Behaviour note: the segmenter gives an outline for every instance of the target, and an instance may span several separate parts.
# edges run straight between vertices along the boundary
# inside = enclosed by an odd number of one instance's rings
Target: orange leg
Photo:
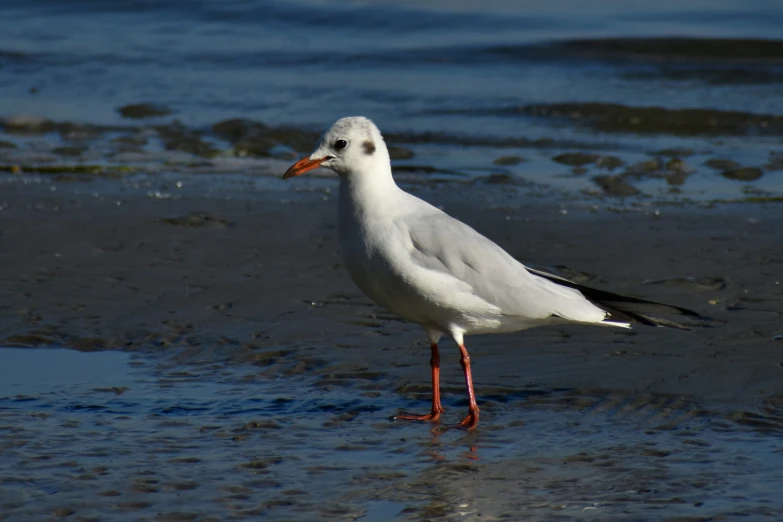
[[[432,377],[432,408],[431,413],[422,415],[406,414],[399,414],[394,418],[404,420],[431,421],[438,420],[441,414],[445,411],[440,402],[440,388],[439,384],[440,360],[438,346],[435,342],[431,346],[431,357],[430,362]]]
[[[460,344],[461,359],[460,362],[463,369],[464,373],[469,400],[469,413],[458,425],[458,427],[464,427],[468,429],[473,429],[479,424],[479,409],[477,405],[473,385],[469,354],[464,344]]]

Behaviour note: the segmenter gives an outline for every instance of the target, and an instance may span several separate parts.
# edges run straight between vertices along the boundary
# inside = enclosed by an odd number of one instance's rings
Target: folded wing
[[[409,247],[414,263],[429,270],[444,274],[467,284],[471,293],[498,308],[502,316],[513,316],[535,323],[545,323],[547,319],[555,317],[577,322],[600,323],[606,319],[608,313],[591,302],[577,289],[554,282],[533,273],[493,242],[466,225],[438,211],[424,216],[419,215],[404,222],[410,242]]]

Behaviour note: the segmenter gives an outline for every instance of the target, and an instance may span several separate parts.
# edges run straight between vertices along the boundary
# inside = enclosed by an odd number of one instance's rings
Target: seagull
[[[294,177],[321,166],[339,174],[338,231],[344,265],[356,286],[377,304],[404,319],[420,325],[425,331],[431,346],[432,407],[430,413],[419,415],[400,413],[396,419],[437,421],[444,412],[440,398],[440,361],[438,342],[444,335],[452,338],[459,348],[469,403],[468,414],[457,426],[473,430],[478,424],[480,412],[474,390],[470,358],[464,339],[466,335],[513,332],[540,326],[573,323],[630,329],[631,324],[686,328],[681,324],[648,314],[664,312],[700,317],[697,313],[678,307],[615,294],[583,286],[553,274],[525,266],[492,241],[462,222],[398,187],[393,178],[388,149],[379,130],[372,121],[364,117],[347,117],[338,120],[322,135],[313,153],[297,162],[285,172],[283,179]]]

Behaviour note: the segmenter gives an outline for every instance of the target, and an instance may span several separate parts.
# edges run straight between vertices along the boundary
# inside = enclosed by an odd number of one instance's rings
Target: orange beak
[[[327,158],[323,158],[312,160],[308,157],[305,157],[294,164],[284,174],[282,179],[286,179],[298,176],[306,172],[319,167]]]

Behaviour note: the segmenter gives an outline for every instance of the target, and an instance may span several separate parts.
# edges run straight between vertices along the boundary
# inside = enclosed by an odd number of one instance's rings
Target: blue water
[[[685,36],[719,38],[781,38],[783,3],[772,1],[666,1],[644,4],[616,1],[553,1],[540,3],[507,1],[469,2],[203,1],[77,1],[41,0],[33,2],[5,1],[0,8],[1,114],[22,113],[95,122],[119,121],[116,106],[148,99],[172,106],[185,123],[206,123],[240,115],[272,123],[293,123],[319,126],[342,115],[360,113],[376,118],[387,129],[462,129],[505,134],[521,132],[520,124],[499,119],[439,118],[425,114],[442,108],[491,107],[541,102],[596,101],[676,107],[708,107],[766,113],[783,113],[780,84],[712,86],[693,81],[624,79],[622,72],[655,68],[655,57],[629,64],[610,56],[587,59],[570,50],[541,52],[537,45],[588,38]]]
[[[622,400],[564,390],[548,390],[481,400],[486,426],[470,434],[461,430],[433,431],[425,424],[388,421],[388,411],[423,406],[419,401],[408,401],[371,381],[329,378],[335,371],[327,366],[298,377],[280,378],[249,365],[228,366],[213,359],[188,363],[177,357],[132,355],[125,353],[0,347],[0,511],[7,520],[38,520],[65,509],[77,517],[123,519],[155,518],[186,519],[185,515],[274,520],[402,520],[476,516],[502,518],[510,513],[526,513],[529,519],[575,518],[591,520],[668,519],[679,517],[780,520],[783,509],[778,487],[783,478],[779,423],[755,428],[697,408],[680,398],[648,397],[648,401]],[[457,406],[446,400],[453,416]]]
[[[515,109],[540,104],[601,102],[633,107],[694,108],[783,116],[783,3],[771,0],[667,0],[653,3],[562,0],[545,2],[485,1],[220,1],[141,1],[5,0],[0,7],[0,117],[31,115],[62,121],[126,125],[116,108],[130,103],[153,102],[172,108],[174,115],[163,119],[201,128],[227,118],[243,117],[274,125],[290,125],[320,131],[338,117],[360,114],[372,117],[384,132],[437,132],[553,142],[563,150],[523,147],[499,150],[434,143],[434,149],[417,149],[417,161],[450,169],[478,169],[486,175],[493,159],[504,154],[520,154],[531,162],[505,171],[528,180],[580,191],[592,185],[551,164],[551,155],[575,148],[593,148],[633,164],[664,148],[688,148],[699,154],[690,163],[700,170],[684,185],[687,197],[732,197],[742,194],[742,184],[722,181],[712,170],[698,168],[711,156],[730,157],[747,166],[765,166],[771,154],[781,149],[781,123],[705,134],[664,130],[600,131],[569,117],[535,117]],[[769,169],[753,188],[783,195],[780,170]],[[640,188],[651,193],[667,194],[667,185],[652,181]],[[691,37],[695,43],[662,50],[658,44]]]

